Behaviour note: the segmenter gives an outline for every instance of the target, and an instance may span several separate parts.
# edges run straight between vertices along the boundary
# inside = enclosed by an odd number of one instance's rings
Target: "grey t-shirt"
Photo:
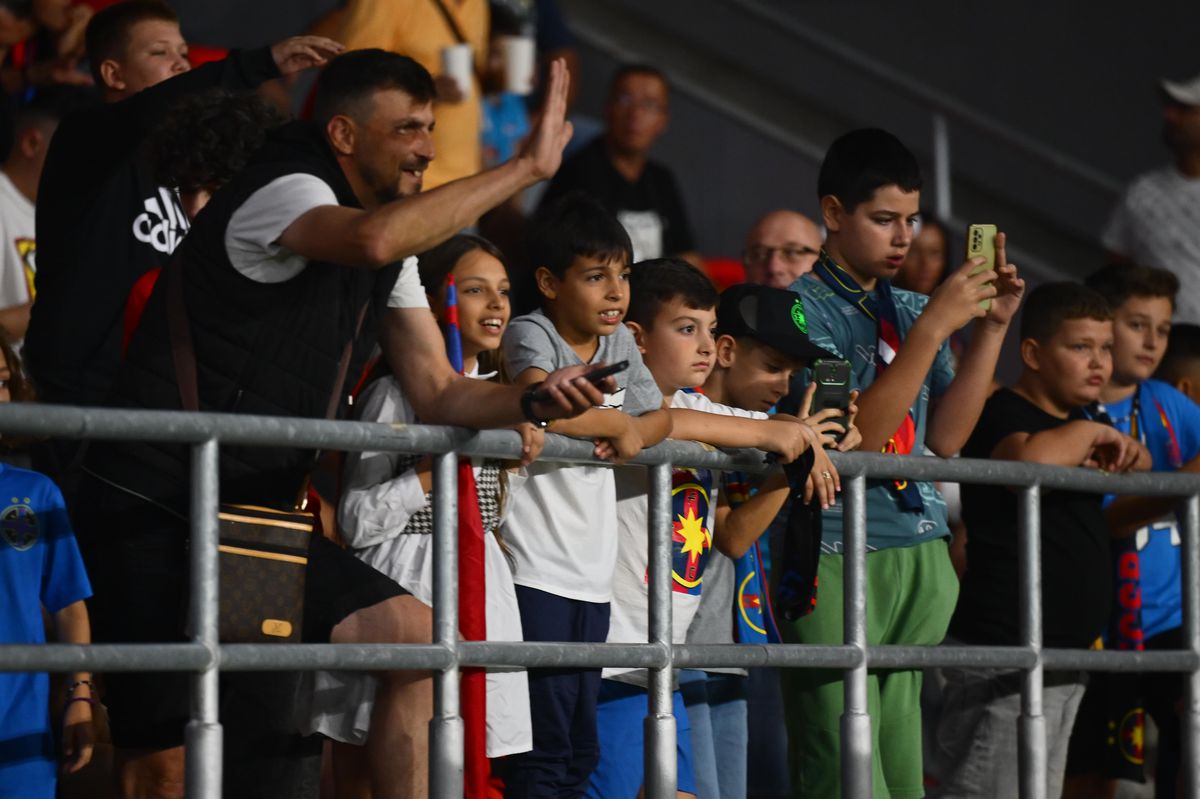
[[[561,336],[550,319],[540,309],[511,321],[503,339],[504,356],[512,374],[518,375],[530,368],[537,368],[547,372],[585,363]],[[644,363],[631,331],[622,324],[610,335],[600,337],[598,348],[590,363],[615,363],[628,359],[630,367],[616,375],[618,391],[607,397],[604,405],[597,407],[614,407],[636,416],[663,407],[663,396],[652,375]]]
[[[1170,270],[1180,279],[1181,289],[1176,299],[1175,322],[1200,323],[1200,179],[1185,176],[1173,166],[1165,166],[1142,175],[1135,179],[1126,190],[1112,213],[1102,236],[1102,242],[1107,249],[1126,256],[1138,263]]]
[[[734,644],[733,623],[735,568],[734,562],[714,548],[709,555],[703,578],[703,587],[699,607],[687,632],[687,644]],[[707,672],[746,675],[747,670],[739,668],[710,667],[702,669]]]

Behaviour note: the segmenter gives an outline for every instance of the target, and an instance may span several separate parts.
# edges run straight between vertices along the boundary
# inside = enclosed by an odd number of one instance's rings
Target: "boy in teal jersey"
[[[964,445],[987,398],[1004,336],[1025,289],[1013,265],[1006,263],[1004,235],[996,235],[996,270],[986,269],[982,257],[961,265],[930,298],[890,286],[911,246],[920,203],[921,176],[915,157],[896,137],[879,129],[865,129],[846,134],[831,145],[819,173],[818,192],[827,239],[814,270],[791,286],[803,297],[812,343],[851,361],[851,388],[861,390],[857,404],[863,451],[951,456]],[[942,641],[957,595],[957,583],[947,552],[948,529],[945,505],[931,484],[904,481],[870,481],[867,493],[867,635],[869,644],[933,645]],[[786,672],[784,687],[795,795],[807,797],[840,796],[840,718],[843,711],[843,687],[839,672],[803,669]],[[921,674],[917,669],[871,673],[868,689],[872,731],[872,780],[875,797],[922,797],[923,785],[919,699]],[[843,641],[842,586],[843,519],[840,505],[824,512],[818,600],[814,612],[781,629],[785,642],[837,645]],[[947,342],[952,333],[979,319],[958,375],[954,374]],[[932,400],[948,410],[930,412]],[[979,304],[990,298],[990,311]]]

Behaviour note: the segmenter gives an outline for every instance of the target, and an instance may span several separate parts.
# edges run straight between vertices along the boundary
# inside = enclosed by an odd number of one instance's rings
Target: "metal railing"
[[[1020,727],[1021,797],[1045,799],[1047,761],[1042,699],[1044,670],[1175,671],[1187,673],[1183,719],[1186,795],[1200,798],[1200,476],[1158,473],[1116,476],[1082,470],[1003,461],[888,456],[858,453],[832,455],[843,476],[845,511],[845,642],[841,645],[672,645],[671,638],[670,474],[674,465],[765,473],[760,452],[716,452],[693,443],[668,441],[644,451],[632,462],[649,469],[650,614],[647,644],[464,642],[458,640],[455,461],[459,455],[513,458],[520,452],[519,438],[511,431],[471,431],[457,428],[228,415],[71,408],[12,403],[0,405],[0,432],[92,439],[169,441],[193,445],[190,643],[0,645],[0,671],[193,671],[193,713],[186,732],[187,796],[209,799],[221,796],[222,732],[217,713],[218,671],[436,669],[430,744],[431,796],[462,796],[463,736],[458,680],[459,666],[583,667],[621,666],[649,668],[645,785],[649,799],[675,796],[675,721],[671,710],[673,667],[760,666],[843,669],[845,674],[842,760],[843,796],[871,797],[871,722],[867,707],[867,668],[996,667],[1024,670]],[[218,573],[217,558],[218,448],[221,444],[432,453],[434,457],[434,613],[433,644],[219,644],[217,635]],[[948,647],[867,646],[865,617],[866,481],[868,477],[951,481],[1020,487],[1020,647]],[[1183,650],[1175,652],[1108,652],[1042,649],[1039,509],[1042,489],[1185,496],[1183,520]],[[543,460],[592,463],[590,443],[548,435]]]

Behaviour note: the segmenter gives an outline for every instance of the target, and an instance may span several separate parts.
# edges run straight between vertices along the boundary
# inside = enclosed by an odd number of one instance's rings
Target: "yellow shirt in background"
[[[341,15],[342,22],[340,34],[333,36],[349,50],[379,48],[411,57],[436,76],[441,72],[441,49],[459,43],[434,0],[350,0]],[[437,103],[435,107],[436,125],[433,136],[436,157],[425,174],[423,188],[430,189],[456,179],[479,173],[482,167],[480,135],[481,123],[480,87],[477,78],[473,78],[471,94],[459,103]],[[486,0],[442,0],[472,47],[477,71],[483,70],[485,63],[490,21]]]

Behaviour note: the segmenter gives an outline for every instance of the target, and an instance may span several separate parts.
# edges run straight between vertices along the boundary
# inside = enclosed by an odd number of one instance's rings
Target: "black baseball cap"
[[[745,283],[728,287],[720,296],[717,314],[718,333],[737,337],[748,336],[789,356],[806,359],[834,357],[831,353],[813,344],[807,336],[808,325],[803,302],[799,294],[793,291],[756,284]]]

